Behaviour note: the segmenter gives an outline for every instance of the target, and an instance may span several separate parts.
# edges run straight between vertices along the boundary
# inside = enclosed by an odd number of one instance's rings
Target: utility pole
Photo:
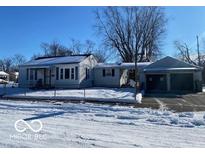
[[[135,102],[136,100],[136,96],[138,92],[138,83],[137,78],[138,70],[137,63],[138,57],[138,53],[139,52],[135,51],[135,59],[134,57],[135,63]]]
[[[197,47],[198,59],[198,64],[200,67],[201,63],[200,54],[199,48],[199,44],[198,35],[196,36],[197,38]]]

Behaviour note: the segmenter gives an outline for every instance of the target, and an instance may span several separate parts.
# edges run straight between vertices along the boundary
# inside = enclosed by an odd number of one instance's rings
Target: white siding
[[[52,78],[53,85],[57,88],[79,88],[79,78],[77,81],[75,78],[75,67],[79,67],[79,64],[66,64],[62,65],[56,65],[54,71],[55,69],[54,74],[55,74]],[[70,75],[69,79],[65,79],[65,69],[69,69],[68,68],[70,69]],[[60,68],[59,69],[59,78],[60,79],[56,80],[56,67]],[[74,70],[74,79],[71,79],[71,71],[72,67]],[[63,79],[61,79],[61,69],[63,69]]]
[[[19,87],[27,87],[29,82],[28,81],[26,75],[26,68],[24,67],[20,67],[19,70]]]
[[[91,87],[93,86],[94,78],[93,76],[94,72],[93,68],[97,65],[97,62],[95,58],[92,55],[88,57],[83,61],[79,64],[79,79],[80,87]],[[89,69],[89,77],[87,80],[86,77],[86,68]]]
[[[94,86],[101,87],[120,87],[120,69],[118,68],[107,68],[110,69],[114,69],[115,71],[115,75],[113,76],[103,76],[103,69],[107,69],[105,68],[95,68],[94,71]]]
[[[52,83],[51,84],[51,87],[62,88],[75,88],[88,87],[92,86],[93,80],[93,68],[97,63],[96,59],[91,55],[83,60],[81,63],[65,64],[60,64],[53,66],[52,66],[46,70],[46,79],[45,83],[48,84]],[[42,69],[38,69],[38,67],[32,66],[34,67],[20,67],[19,74],[19,86],[22,87],[28,87],[32,85],[34,86],[40,78],[41,80],[42,78],[42,82],[44,85],[44,70]],[[38,70],[37,73],[37,80],[32,80],[32,81],[25,79],[27,78],[26,71],[27,68],[37,68]],[[65,69],[70,69],[70,75],[69,79],[65,79]],[[90,70],[89,79],[86,79],[86,68],[89,68]],[[60,79],[56,80],[56,67],[60,68],[59,69],[59,78]],[[72,67],[74,70],[74,77],[72,80],[71,75],[71,71]],[[78,79],[76,79],[76,74],[75,69],[77,66],[78,68],[78,69],[77,76],[78,74]],[[61,72],[61,69],[63,69],[63,77],[62,80],[60,76]],[[50,68],[51,70],[51,75],[50,72]],[[29,77],[30,79],[30,74]]]

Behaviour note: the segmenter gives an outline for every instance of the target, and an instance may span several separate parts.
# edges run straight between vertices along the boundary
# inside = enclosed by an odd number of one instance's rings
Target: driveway
[[[196,94],[177,95],[169,94],[157,94],[149,95],[143,98],[142,104],[138,105],[135,106],[138,107],[149,107],[157,109],[162,109],[162,110],[166,109],[175,111],[176,112],[182,112],[201,111],[205,111],[205,93],[198,93]]]

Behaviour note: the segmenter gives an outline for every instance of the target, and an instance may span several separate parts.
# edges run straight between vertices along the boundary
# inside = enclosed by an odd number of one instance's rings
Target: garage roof
[[[151,64],[146,67],[145,67],[144,71],[146,72],[151,71],[163,71],[180,70],[200,70],[201,68],[201,67],[193,65],[187,63],[174,58],[169,56],[166,57],[161,59]]]

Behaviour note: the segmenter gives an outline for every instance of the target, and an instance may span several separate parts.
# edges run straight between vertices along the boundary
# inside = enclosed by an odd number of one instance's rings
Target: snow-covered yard
[[[6,94],[5,97],[14,98],[27,98],[52,99],[69,99],[80,100],[87,99],[85,100],[107,101],[111,101],[131,103],[136,103],[135,98],[134,100],[135,89],[133,88],[97,88],[77,89],[60,89],[40,90],[33,90],[25,88],[21,88],[15,87],[16,88],[9,87],[5,88],[1,87],[0,90],[0,95],[2,94]],[[141,102],[141,98],[139,96],[138,98],[138,102]]]
[[[60,103],[32,102],[26,101],[22,102],[18,101],[10,101],[0,100],[0,147],[205,147],[205,125],[204,112],[186,113],[174,113],[170,111],[154,110],[146,108],[143,109],[139,108],[116,106],[89,104],[88,103],[84,104]],[[29,124],[35,127],[34,122],[32,125],[31,121],[36,119],[41,120],[43,127],[39,133],[33,133],[29,128],[23,133],[18,133],[14,127],[14,123],[20,119],[26,119]]]

